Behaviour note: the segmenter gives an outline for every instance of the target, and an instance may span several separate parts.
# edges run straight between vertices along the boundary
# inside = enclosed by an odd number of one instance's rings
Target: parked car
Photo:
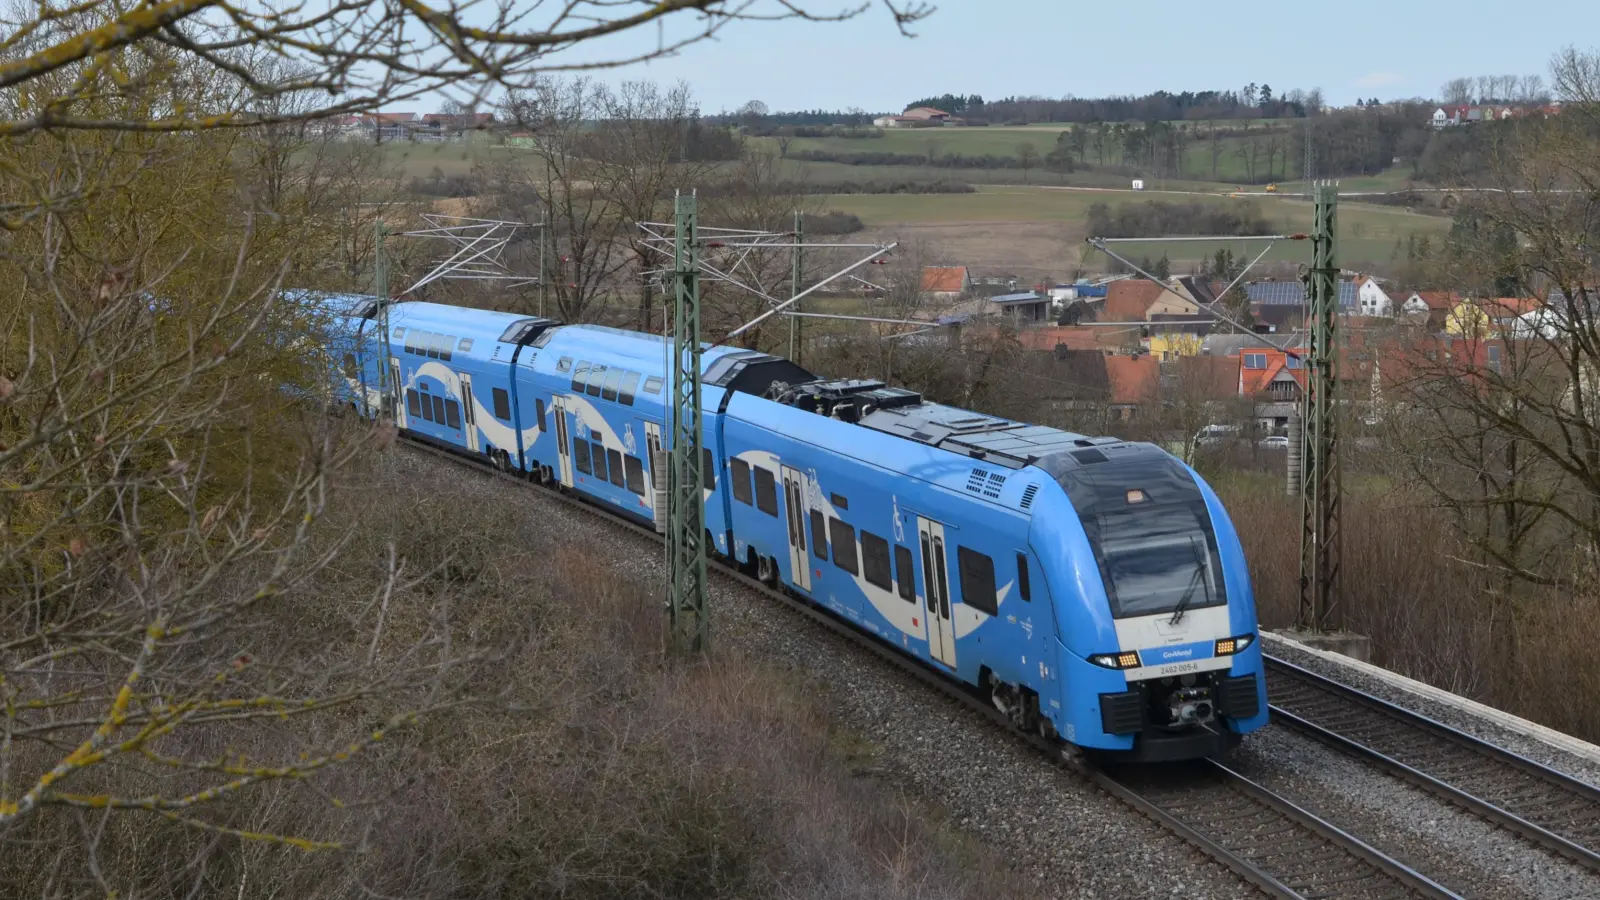
[[[1241,430],[1239,425],[1222,425],[1215,424],[1206,426],[1196,433],[1193,441],[1200,446],[1207,446],[1239,439]]]
[[[1289,446],[1289,439],[1285,436],[1269,436],[1261,439],[1258,443],[1258,446],[1263,449],[1280,450],[1287,450]]]

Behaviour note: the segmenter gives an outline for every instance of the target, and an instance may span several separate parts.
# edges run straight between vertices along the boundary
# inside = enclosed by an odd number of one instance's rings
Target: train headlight
[[[1138,653],[1129,651],[1113,654],[1098,654],[1089,656],[1088,661],[1092,664],[1106,668],[1119,670],[1137,668],[1141,665]]]
[[[1219,657],[1233,655],[1242,652],[1254,643],[1255,636],[1252,632],[1243,635],[1217,640],[1215,646],[1214,655]]]

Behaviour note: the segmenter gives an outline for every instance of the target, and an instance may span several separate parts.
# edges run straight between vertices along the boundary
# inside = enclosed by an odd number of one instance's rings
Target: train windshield
[[[1129,462],[1081,466],[1062,474],[1059,479],[1085,527],[1105,584],[1112,613],[1117,618],[1153,615],[1225,604],[1226,596],[1214,531],[1202,494],[1192,477],[1173,460],[1147,458]]]

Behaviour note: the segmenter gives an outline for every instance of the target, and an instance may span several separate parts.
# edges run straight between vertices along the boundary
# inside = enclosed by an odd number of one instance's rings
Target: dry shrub
[[[1600,708],[1581,699],[1600,692],[1600,672],[1593,649],[1600,644],[1600,590],[1575,591],[1508,585],[1474,563],[1438,510],[1393,489],[1347,489],[1343,502],[1342,607],[1345,627],[1372,637],[1374,663],[1586,739],[1600,739]],[[1294,625],[1298,604],[1300,502],[1285,496],[1281,478],[1230,475],[1215,482],[1243,543],[1263,627],[1274,628]]]
[[[982,850],[945,830],[891,787],[850,773],[847,753],[860,745],[838,732],[805,677],[750,659],[724,643],[709,660],[669,665],[662,654],[664,617],[656,574],[616,572],[576,537],[546,538],[555,528],[530,529],[526,499],[513,488],[439,471],[440,464],[392,455],[341,488],[319,540],[344,542],[337,561],[257,619],[257,655],[318,655],[330,664],[368,658],[375,672],[418,663],[411,647],[447,614],[452,640],[498,648],[501,655],[469,693],[482,699],[453,707],[373,750],[363,765],[331,771],[310,790],[271,784],[238,799],[229,809],[232,828],[338,836],[359,848],[352,852],[309,852],[185,829],[157,818],[129,820],[100,842],[99,865],[108,882],[143,897],[234,896],[465,898],[932,898],[1018,894],[1019,886]],[[381,640],[350,626],[351,608],[365,603],[392,554],[403,565],[399,585],[390,596]],[[0,862],[0,877],[23,893],[49,893],[52,866],[30,858],[18,869]],[[239,732],[234,750],[262,758],[282,753],[278,734]],[[347,713],[358,720],[376,709],[362,705]],[[58,818],[52,827],[80,827]]]

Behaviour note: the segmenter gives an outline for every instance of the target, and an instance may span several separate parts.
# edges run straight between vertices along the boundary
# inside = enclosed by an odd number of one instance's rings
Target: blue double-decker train
[[[1241,544],[1217,496],[1194,471],[1156,446],[1020,423],[925,401],[916,393],[874,381],[821,379],[786,359],[751,350],[714,345],[703,354],[706,539],[717,552],[991,698],[1016,726],[1072,746],[1141,762],[1221,755],[1268,721],[1253,593]],[[328,316],[334,400],[370,417],[381,409],[380,385],[396,385],[395,423],[412,436],[588,498],[631,520],[652,524],[658,515],[655,461],[669,439],[670,346],[658,335],[421,302],[396,302],[388,308],[386,342],[375,298],[298,292],[289,297]]]

